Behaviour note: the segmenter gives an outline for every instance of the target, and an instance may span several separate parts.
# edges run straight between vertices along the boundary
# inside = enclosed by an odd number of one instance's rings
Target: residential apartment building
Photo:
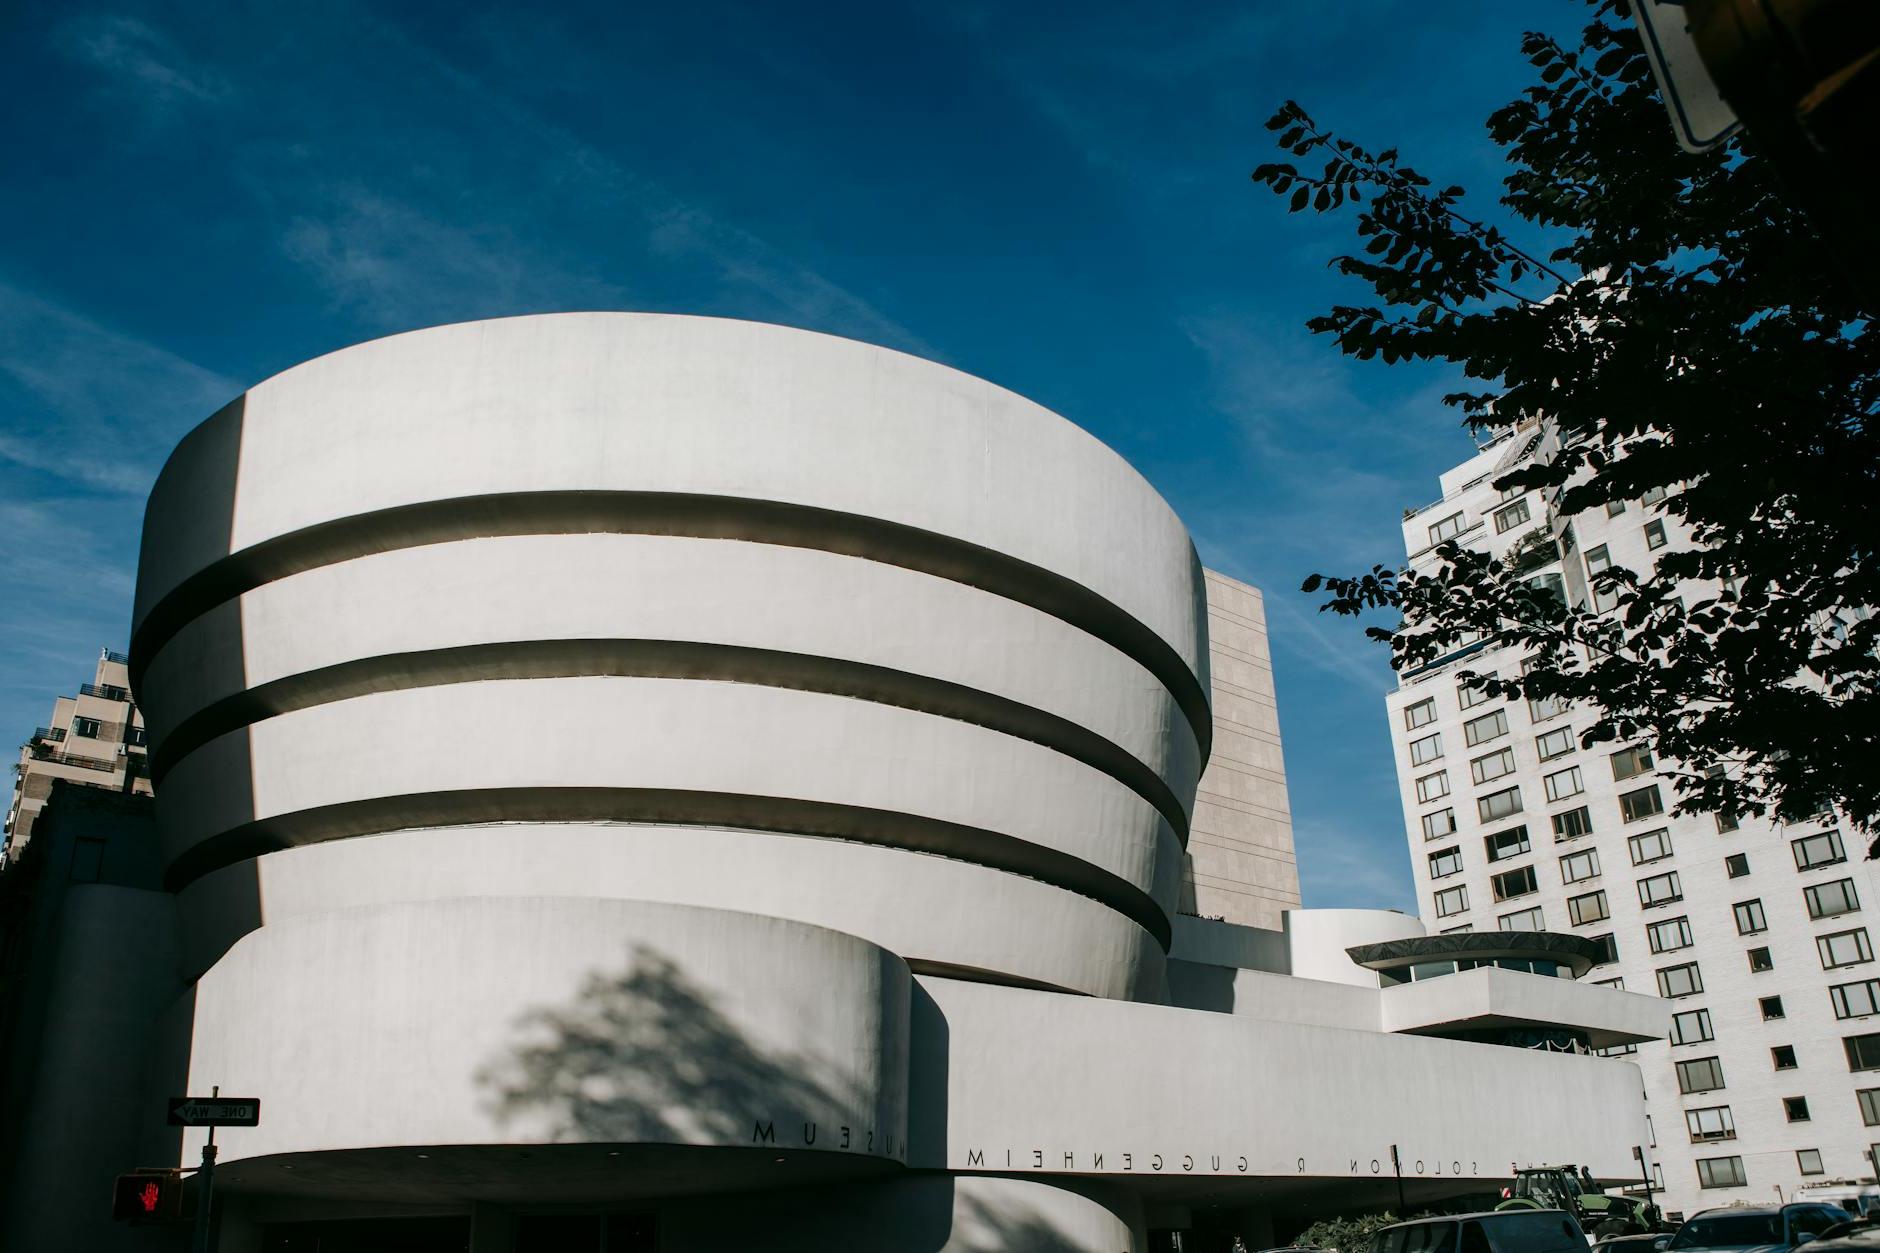
[[[4,862],[9,865],[16,861],[30,839],[33,825],[57,778],[116,790],[149,795],[151,788],[146,759],[144,724],[129,687],[127,655],[106,649],[100,652],[92,682],[81,684],[76,695],[58,698],[47,726],[38,727],[22,749],[15,767],[16,778],[4,828]]]
[[[1477,643],[1403,676],[1388,705],[1420,907],[1431,932],[1498,929],[1564,931],[1598,940],[1607,958],[1587,979],[1675,1000],[1672,1038],[1637,1045],[1656,1144],[1648,1147],[1672,1210],[1687,1212],[1736,1200],[1769,1201],[1812,1182],[1873,1177],[1880,1138],[1880,976],[1872,951],[1880,892],[1861,837],[1825,814],[1801,825],[1715,815],[1671,816],[1676,792],[1648,743],[1580,745],[1590,714],[1561,705],[1490,698],[1459,683],[1462,672],[1513,674],[1523,658]],[[1496,491],[1493,480],[1554,451],[1552,432],[1536,425],[1496,442],[1441,477],[1442,500],[1406,513],[1403,525],[1409,565],[1421,569],[1444,539],[1501,556],[1577,604],[1596,603],[1588,576],[1609,564],[1647,572],[1659,550],[1689,542],[1680,522],[1649,498],[1569,518],[1555,515],[1547,492]]]

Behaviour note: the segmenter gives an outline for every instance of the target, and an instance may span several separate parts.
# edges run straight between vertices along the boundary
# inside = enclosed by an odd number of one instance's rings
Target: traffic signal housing
[[[113,1197],[113,1218],[122,1221],[161,1221],[181,1218],[183,1203],[183,1179],[180,1172],[167,1171],[118,1175],[115,1181]]]

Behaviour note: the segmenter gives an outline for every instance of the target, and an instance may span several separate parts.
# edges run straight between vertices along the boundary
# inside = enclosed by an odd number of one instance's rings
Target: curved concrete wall
[[[1376,972],[1355,964],[1346,951],[1350,946],[1423,936],[1426,930],[1417,918],[1390,910],[1352,909],[1313,909],[1289,911],[1284,922],[1291,959],[1292,976],[1377,989],[1381,983]]]
[[[862,344],[762,324],[652,315],[578,313],[435,328],[342,350],[263,382],[187,437],[161,473],[146,516],[132,665],[150,721],[167,879],[174,889],[267,891],[303,919],[362,899],[328,859],[296,858],[261,871],[253,860],[301,845],[415,838],[445,867],[491,856],[485,823],[509,832],[508,883],[537,882],[536,866],[578,856],[583,874],[546,870],[556,893],[758,911],[864,935],[925,970],[1109,996],[1159,1000],[1187,830],[1208,739],[1205,596],[1191,544],[1170,509],[1127,464],[1079,429],[1022,398],[947,368]],[[194,928],[206,960],[286,912],[249,900]],[[358,872],[414,901],[444,898],[417,874],[387,871],[381,842]]]

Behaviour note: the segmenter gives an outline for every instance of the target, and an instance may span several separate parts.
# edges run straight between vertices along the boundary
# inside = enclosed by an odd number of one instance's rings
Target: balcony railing
[[[103,649],[101,653],[102,660],[113,663],[128,665],[129,661],[128,654],[107,649]]]
[[[64,728],[37,727],[34,732],[32,737],[34,741],[59,742],[66,740],[67,732]]]
[[[85,683],[80,685],[79,690],[81,694],[114,701],[127,701],[131,698],[128,689],[113,685],[102,685]]]
[[[116,773],[119,768],[118,762],[39,748],[34,745],[31,754],[34,760],[111,773]]]

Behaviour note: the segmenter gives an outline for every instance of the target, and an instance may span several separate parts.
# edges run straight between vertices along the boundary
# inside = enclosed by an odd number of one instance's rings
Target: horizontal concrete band
[[[131,678],[139,690],[152,658],[188,624],[220,604],[268,583],[323,566],[399,549],[491,536],[601,533],[667,535],[734,540],[812,549],[880,562],[969,585],[1052,615],[1122,652],[1157,677],[1180,707],[1205,759],[1213,731],[1207,689],[1192,666],[1161,635],[1102,596],[1069,578],[988,548],[899,523],[784,502],[665,492],[553,491],[465,497],[400,506],[325,522],[257,543],[199,568],[159,595],[135,625],[131,645]]]
[[[772,916],[857,936],[900,956],[913,970],[958,978],[1157,1003],[1165,1001],[1164,952],[1147,930],[1093,899],[1026,877],[959,860],[879,845],[724,828],[544,823],[402,830],[276,851],[202,876],[182,891],[183,966],[191,977],[210,967],[239,939],[255,929],[305,915],[414,900],[526,896],[641,900]]]
[[[929,853],[1031,878],[1096,901],[1146,930],[1166,952],[1172,935],[1168,915],[1154,898],[1129,882],[1070,855],[1000,833],[902,813],[767,796],[624,788],[531,787],[473,789],[379,797],[303,810],[226,830],[191,846],[171,861],[164,876],[167,889],[177,892],[209,872],[271,852],[319,842],[444,824],[595,822],[736,827],[791,836],[819,836]]]
[[[152,776],[159,786],[174,764],[212,739],[276,715],[372,693],[474,681],[593,676],[670,678],[745,683],[861,699],[967,722],[1048,747],[1113,777],[1155,807],[1185,841],[1189,819],[1182,801],[1155,772],[1121,747],[1067,720],[1001,697],[934,678],[849,661],[754,648],[667,640],[587,639],[522,641],[438,649],[365,658],[261,684],[197,710],[152,747]]]

